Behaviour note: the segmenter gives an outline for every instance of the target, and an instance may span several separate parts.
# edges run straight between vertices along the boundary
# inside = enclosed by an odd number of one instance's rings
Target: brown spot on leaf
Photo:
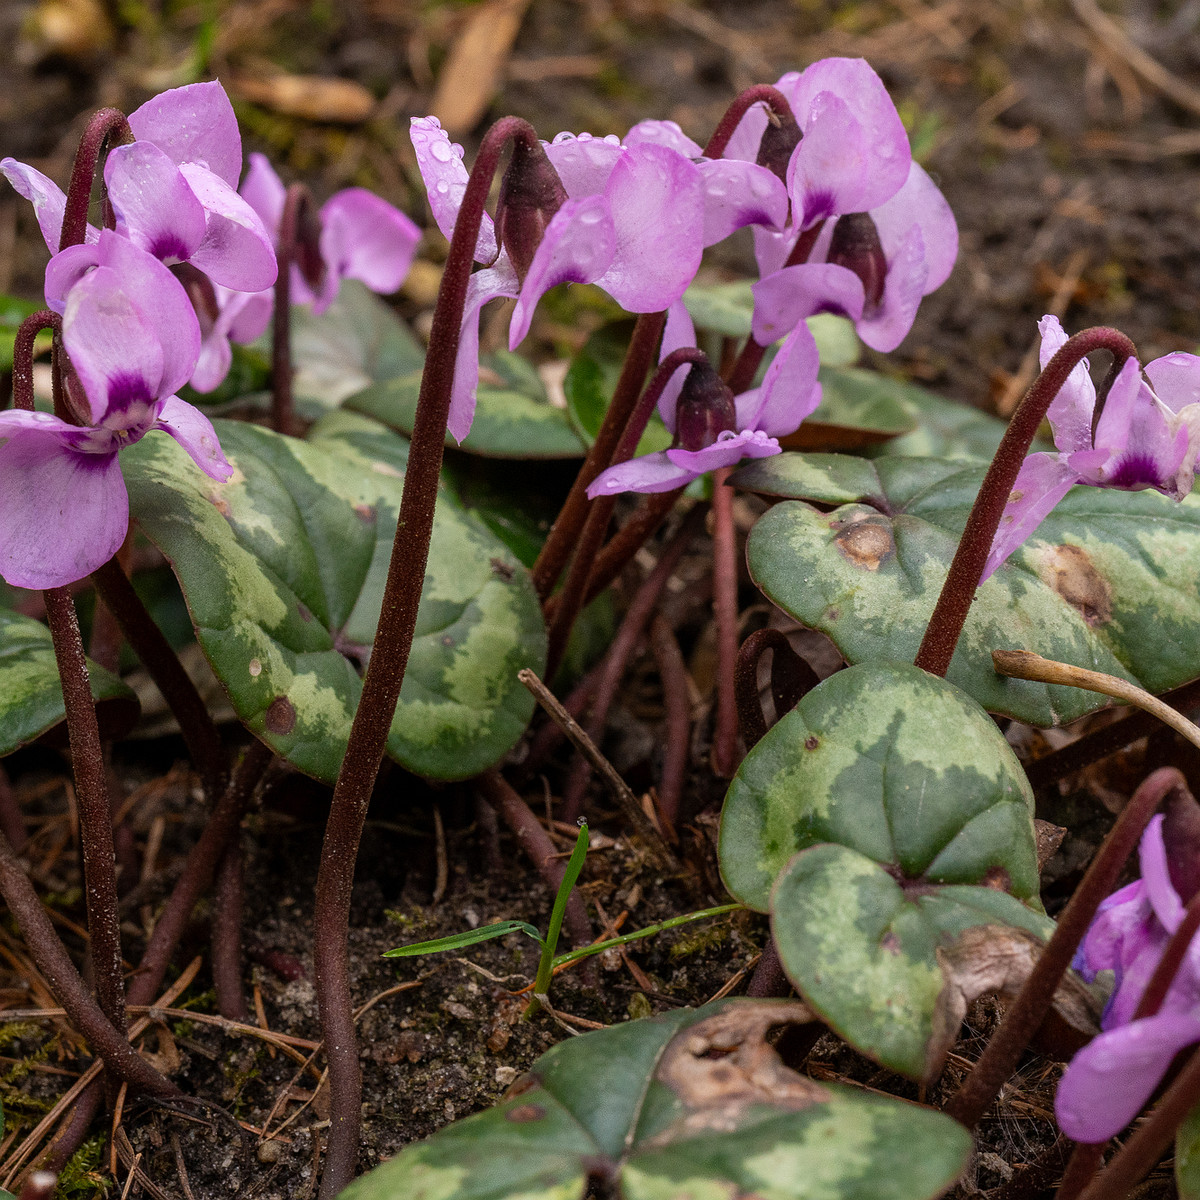
[[[451,635],[447,634],[440,639],[442,646],[449,648],[455,645],[454,639]]]
[[[296,710],[291,701],[285,696],[279,696],[274,699],[267,709],[264,718],[264,725],[268,732],[278,735],[285,735],[291,732],[296,723]]]
[[[893,553],[895,547],[891,531],[885,519],[865,515],[849,522],[838,522],[839,530],[834,539],[835,544],[846,559],[855,565],[870,571],[877,571],[883,560]]]
[[[817,749],[820,743],[819,738],[815,735],[810,735],[805,739],[804,748],[810,751]]]
[[[991,866],[985,873],[980,881],[983,886],[992,890],[1008,892],[1011,886],[1011,876],[1007,869],[1001,866]]]
[[[512,580],[514,576],[514,569],[511,565],[496,557],[491,557],[489,561],[492,572],[497,576],[507,582]]]
[[[1078,546],[1064,544],[1047,549],[1042,555],[1039,568],[1040,577],[1082,615],[1087,625],[1094,627],[1108,623],[1112,617],[1112,604],[1111,589],[1107,581],[1099,574],[1087,553]]]
[[[506,1115],[506,1120],[517,1123],[527,1123],[543,1119],[546,1114],[545,1108],[538,1104],[524,1104],[511,1109]]]
[[[227,500],[222,496],[212,493],[209,498],[219,513],[227,520],[231,520],[231,508]]]
[[[541,1084],[539,1079],[534,1073],[525,1073],[515,1080],[505,1093],[504,1099],[508,1100],[517,1098],[537,1088]]]
[[[354,510],[357,516],[366,523],[373,521],[376,516],[376,507],[363,503],[354,506]]]
[[[882,949],[894,955],[901,954],[901,945],[899,940],[895,933],[889,930],[885,934],[880,943]]]

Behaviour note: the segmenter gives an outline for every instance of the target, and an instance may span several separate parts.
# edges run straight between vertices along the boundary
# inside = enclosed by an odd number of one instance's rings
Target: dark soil
[[[1018,0],[686,2],[682,0],[538,0],[529,8],[487,115],[526,115],[547,138],[562,128],[620,133],[640,117],[671,117],[702,143],[736,91],[829,54],[865,56],[883,74],[910,125],[919,155],[941,184],[958,218],[963,246],[952,279],[923,305],[912,335],[879,365],[984,409],[1000,402],[1036,336],[1035,321],[1059,291],[1067,328],[1117,323],[1149,358],[1200,343],[1200,185],[1191,113],[1152,88],[1065,3]],[[286,0],[119,6],[49,1],[0,7],[0,149],[64,181],[84,114],[104,103],[131,109],[153,91],[182,81],[198,53],[239,98],[238,79],[263,77],[266,67],[354,79],[380,100],[372,119],[352,125],[308,121],[238,98],[248,148],[268,151],[286,176],[306,178],[321,196],[350,183],[370,185],[420,219],[425,213],[404,131],[408,116],[429,112],[436,79],[473,6],[376,0],[306,5]],[[406,980],[419,985],[380,1000],[360,1023],[365,1081],[363,1168],[491,1101],[565,1030],[550,1019],[522,1022],[512,991],[532,979],[537,949],[519,934],[453,955],[393,962],[378,957],[388,947],[510,917],[544,924],[552,898],[507,835],[491,840],[465,787],[432,790],[396,771],[379,786],[360,864],[353,919],[354,987],[362,1003]],[[309,1070],[255,1038],[172,1017],[158,1050],[178,1052],[177,1080],[206,1103],[179,1113],[136,1102],[124,1109],[124,1130],[157,1194],[135,1179],[129,1194],[259,1199],[312,1196],[326,1106],[318,1058]],[[276,784],[245,825],[247,985],[272,1030],[315,1041],[309,922],[326,793],[293,775]],[[686,928],[556,982],[555,1002],[565,1014],[602,1024],[707,999],[751,963],[766,934],[762,921],[748,917]],[[127,921],[129,955],[202,822],[186,776],[166,775],[180,746],[162,739],[119,747],[113,764],[124,795],[146,788],[129,812],[130,870],[139,871],[150,838],[166,834]],[[624,839],[588,858],[583,892],[628,929],[721,901],[708,819],[687,828],[691,886],[662,879]],[[8,762],[36,833],[28,853],[41,892],[71,920],[80,914],[62,762],[39,750]],[[1036,1059],[1007,1090],[1004,1105],[981,1129],[985,1148],[961,1194],[996,1189],[1049,1145],[1055,1065]],[[24,1023],[0,1047],[0,1096],[22,1137],[68,1080],[44,1068],[78,1069],[66,1027]],[[650,787],[659,772],[663,713],[652,663],[632,670],[607,749],[635,786]],[[1196,9],[1128,0],[1116,15],[1141,46],[1181,80],[1194,77],[1200,54]],[[36,297],[46,256],[27,205],[8,190],[0,198],[0,290]],[[1065,896],[1105,819],[1103,779],[1044,814],[1074,828],[1052,871],[1055,898]],[[808,1061],[810,1071],[913,1097],[916,1089],[825,1038]],[[22,967],[19,940],[1,931],[0,1000],[8,1007],[49,1003]],[[702,700],[712,685],[704,617],[684,605],[676,616]],[[947,1072],[952,1083],[977,1051],[995,1016],[981,1004]],[[688,813],[710,812],[722,793],[707,775],[700,731]],[[76,1166],[77,1195],[93,1195],[109,1169],[97,1139]],[[402,311],[416,317],[431,304],[428,270],[407,284]],[[445,824],[446,889],[436,902],[436,804]],[[184,998],[198,1012],[214,1012],[206,966]],[[553,353],[563,330],[542,316],[540,352]],[[203,927],[177,961],[207,952]],[[257,1136],[271,1112],[278,1139],[261,1145]],[[542,812],[543,781],[525,788],[532,807]],[[544,782],[552,795],[562,783],[561,758]],[[716,269],[744,266],[735,249]],[[442,251],[435,233],[426,255],[432,264]],[[594,828],[620,833],[601,812]]]

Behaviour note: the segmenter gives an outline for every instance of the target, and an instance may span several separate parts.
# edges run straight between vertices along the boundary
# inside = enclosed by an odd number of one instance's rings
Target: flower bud
[[[694,364],[686,378],[676,406],[676,432],[678,444],[687,451],[696,451],[714,444],[723,431],[736,432],[736,412],[733,393],[709,364]]]
[[[311,200],[306,197],[304,202],[300,203],[296,227],[296,240],[292,251],[294,264],[299,270],[306,284],[315,292],[320,292],[324,283],[326,266],[320,247],[321,223],[319,214]]]
[[[850,213],[839,217],[834,228],[827,258],[828,262],[848,269],[858,276],[863,284],[866,309],[879,305],[882,301],[887,270],[887,263],[875,223],[868,213]]]
[[[529,144],[520,138],[514,142],[512,158],[502,180],[497,206],[496,225],[499,244],[506,250],[522,284],[548,224],[568,197],[561,180],[540,143]]]
[[[1165,817],[1162,830],[1169,877],[1184,906],[1200,891],[1200,804],[1183,788],[1172,791],[1165,808]]]
[[[765,167],[786,183],[787,168],[792,154],[802,137],[801,131],[793,115],[789,112],[785,117],[768,108],[768,123],[762,136],[756,160],[757,165]]]

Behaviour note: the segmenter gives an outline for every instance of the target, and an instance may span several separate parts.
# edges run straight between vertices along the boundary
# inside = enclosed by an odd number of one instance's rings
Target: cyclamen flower
[[[1200,440],[1200,356],[1173,352],[1146,365],[1147,384],[1135,359],[1129,358],[1113,383],[1092,436],[1096,392],[1085,363],[1077,364],[1046,414],[1053,430],[1056,453],[1036,453],[1025,458],[1003,515],[982,578],[987,579],[1030,535],[1075,484],[1131,490],[1152,488],[1178,501],[1191,492]],[[1039,323],[1042,339],[1040,357],[1043,369],[1067,338],[1057,317],[1045,315]]]
[[[49,413],[13,410],[0,413],[0,574],[13,586],[35,588],[61,587],[85,576],[110,559],[121,546],[128,528],[128,497],[118,462],[118,451],[156,428],[173,436],[208,476],[225,481],[232,472],[207,417],[172,394],[189,379],[199,346],[199,329],[185,291],[164,265],[127,239],[107,230],[98,234],[97,265],[68,290],[63,311],[63,342],[76,378],[67,381],[75,409],[91,418],[88,424],[72,425]]]
[[[422,232],[408,216],[366,188],[348,188],[334,194],[319,210],[319,239],[316,247],[320,279],[315,291],[298,265],[293,262],[290,283],[293,301],[310,304],[316,314],[324,313],[337,297],[342,279],[354,277],[379,294],[395,293],[409,272]],[[274,295],[269,289],[246,297],[227,288],[215,287],[211,312],[204,302],[196,305],[203,329],[201,352],[191,384],[200,393],[215,389],[227,375],[231,362],[230,341],[244,344],[255,341],[267,328],[274,308]],[[286,187],[264,155],[252,152],[249,169],[239,192],[268,230],[273,242],[277,239],[286,197]]]
[[[745,458],[769,457],[782,451],[776,438],[793,432],[820,403],[821,387],[817,380],[819,358],[816,344],[806,324],[802,323],[786,338],[767,371],[762,385],[734,397],[734,427],[721,432],[712,443],[694,450],[680,445],[609,467],[588,486],[589,498],[626,491],[661,492],[676,489],[715,469],[732,466]],[[670,309],[660,358],[679,348],[696,344],[692,322],[681,302]],[[684,377],[677,372],[660,397],[659,413],[670,430],[678,435],[678,400],[684,387]]]
[[[472,425],[478,379],[478,324],[481,307],[492,298],[516,298],[508,342],[513,350],[526,336],[538,298],[555,285],[566,282],[596,283],[630,312],[655,312],[669,307],[681,296],[699,268],[704,236],[704,190],[699,168],[675,150],[654,143],[623,147],[615,140],[560,135],[544,149],[559,176],[567,197],[550,218],[522,275],[505,247],[499,245],[494,224],[485,213],[474,256],[485,268],[472,275],[468,288],[450,408],[449,431],[461,442]],[[447,239],[452,236],[468,178],[462,147],[451,142],[434,117],[412,119],[411,136],[435,221]]]
[[[1180,1050],[1200,1040],[1200,944],[1190,946],[1157,1015],[1133,1020],[1134,1013],[1170,937],[1183,920],[1184,905],[1171,877],[1163,830],[1165,818],[1161,814],[1150,821],[1140,845],[1141,878],[1104,900],[1073,964],[1090,982],[1100,970],[1113,970],[1117,982],[1101,1022],[1103,1032],[1077,1054],[1062,1077],[1056,1097],[1056,1114],[1062,1131],[1077,1142],[1096,1143],[1107,1141],[1138,1115]]]

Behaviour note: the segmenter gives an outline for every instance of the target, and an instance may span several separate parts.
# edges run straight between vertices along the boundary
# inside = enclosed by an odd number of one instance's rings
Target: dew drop
[[[432,156],[439,161],[444,162],[451,162],[455,156],[449,144],[440,140],[431,142],[430,151]]]

